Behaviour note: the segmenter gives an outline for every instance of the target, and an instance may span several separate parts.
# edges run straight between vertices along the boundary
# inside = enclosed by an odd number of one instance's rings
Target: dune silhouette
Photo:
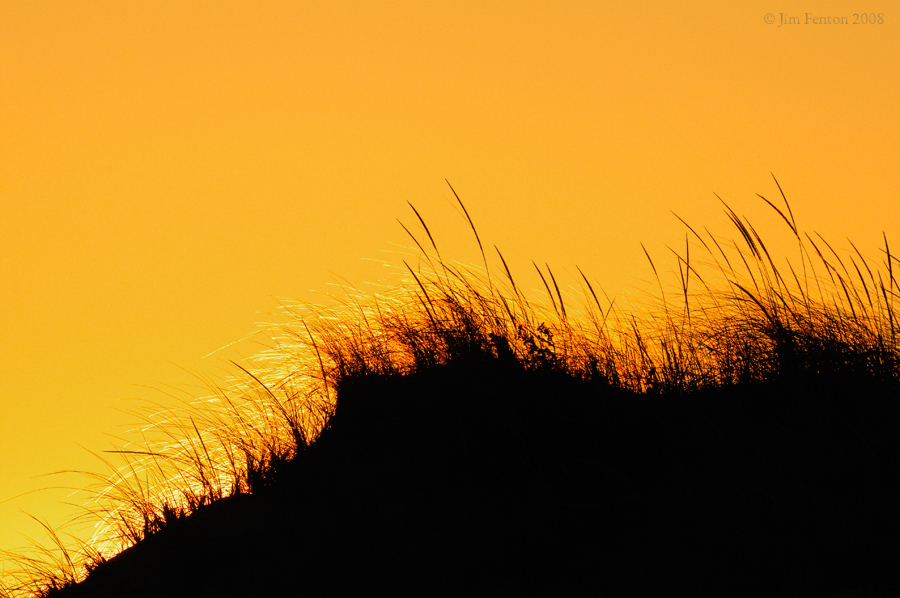
[[[84,582],[55,594],[62,596],[259,595],[339,594],[378,591],[451,595],[509,595],[527,593],[631,595],[646,591],[674,594],[829,596],[853,589],[896,591],[898,495],[890,480],[896,467],[897,389],[871,381],[817,376],[794,383],[752,384],[679,396],[644,396],[580,380],[555,372],[530,372],[489,359],[481,362],[455,362],[403,377],[388,376],[359,380],[339,389],[337,412],[320,438],[291,461],[265,489],[219,501],[169,525],[96,569]]]
[[[297,313],[264,367],[244,370],[242,391],[266,418],[241,419],[239,402],[223,399],[232,427],[210,437],[193,419],[182,429],[200,485],[181,493],[146,498],[120,493],[132,510],[110,510],[130,548],[89,562],[89,574],[30,586],[43,596],[288,596],[312,594],[554,595],[894,596],[900,589],[897,565],[900,554],[900,494],[894,481],[900,460],[900,398],[893,262],[887,243],[884,270],[877,270],[857,252],[851,268],[834,267],[807,236],[828,276],[787,284],[751,225],[726,208],[745,245],[733,245],[754,284],[739,275],[715,238],[702,239],[728,283],[720,294],[704,286],[693,296],[684,281],[684,307],[668,306],[662,324],[652,329],[603,305],[585,276],[586,305],[579,316],[549,269],[540,272],[550,301],[540,306],[524,298],[500,253],[501,276],[445,262],[420,216],[431,250],[416,240],[428,268],[410,269],[410,286],[395,297],[348,303],[348,312]],[[131,457],[172,457],[161,447],[130,453]],[[781,210],[769,202],[800,240],[789,206]],[[300,370],[317,392],[300,390]],[[695,264],[684,258],[684,271],[700,277]],[[217,477],[217,462],[231,476]]]
[[[376,592],[474,595],[635,593],[826,596],[857,588],[895,593],[899,496],[890,480],[898,456],[896,390],[870,381],[815,377],[800,385],[748,385],[684,396],[643,396],[549,372],[531,372],[490,360],[479,363],[452,363],[409,376],[359,380],[339,390],[337,412],[322,436],[288,464],[267,489],[218,501],[152,535],[96,569],[84,582],[57,593],[62,596],[261,595],[343,594]]]

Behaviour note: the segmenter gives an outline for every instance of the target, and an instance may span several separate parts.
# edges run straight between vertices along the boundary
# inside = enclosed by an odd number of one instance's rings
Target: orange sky
[[[396,221],[416,222],[405,202],[413,201],[448,254],[467,261],[477,256],[466,224],[449,204],[448,178],[463,198],[485,242],[499,246],[515,272],[528,273],[531,258],[571,274],[576,263],[612,295],[626,291],[649,275],[640,242],[661,259],[668,245],[683,246],[684,228],[669,211],[720,233],[729,229],[714,191],[765,230],[784,231],[754,193],[778,198],[771,171],[784,187],[801,228],[818,231],[843,249],[848,238],[877,259],[882,230],[900,246],[900,151],[900,14],[893,3],[805,2],[665,2],[531,1],[287,2],[0,1],[0,323],[0,501],[40,487],[81,483],[77,477],[35,477],[61,469],[103,470],[99,461],[77,445],[99,452],[108,448],[134,398],[165,399],[146,387],[186,386],[192,379],[179,368],[215,372],[233,352],[200,357],[252,331],[257,321],[272,321],[278,296],[310,300],[329,290],[333,272],[355,283],[385,278],[393,244],[410,244]],[[0,503],[0,549],[18,546],[41,531],[23,510],[60,525],[69,513],[65,492],[46,490]],[[852,25],[859,7],[885,15],[882,24]],[[847,16],[849,25],[805,24],[808,9],[812,16]],[[801,24],[779,26],[783,14]]]

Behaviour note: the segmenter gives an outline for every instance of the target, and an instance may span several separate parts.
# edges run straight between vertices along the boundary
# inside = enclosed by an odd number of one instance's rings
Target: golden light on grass
[[[87,487],[86,518],[95,521],[96,532],[90,543],[68,545],[48,526],[53,545],[17,558],[22,570],[7,575],[7,596],[33,595],[77,581],[100,562],[207,504],[233,494],[250,493],[275,479],[280,468],[317,437],[331,416],[342,385],[367,376],[405,375],[451,362],[492,360],[528,370],[548,370],[640,393],[671,395],[673,401],[705,388],[725,388],[816,373],[823,362],[845,368],[846,374],[898,381],[897,259],[885,240],[881,264],[856,249],[842,259],[825,239],[798,230],[786,198],[778,203],[762,198],[775,212],[798,245],[797,259],[778,267],[753,225],[726,205],[724,211],[738,235],[734,243],[708,233],[701,235],[687,222],[688,242],[679,257],[678,285],[667,293],[649,252],[646,256],[660,288],[656,304],[618,306],[606,299],[580,269],[580,294],[562,289],[549,266],[536,267],[544,284],[544,297],[527,297],[500,251],[482,253],[484,267],[457,264],[443,255],[418,211],[419,233],[404,226],[415,243],[414,251],[396,267],[399,277],[371,294],[347,286],[332,308],[283,300],[283,323],[266,325],[270,346],[243,365],[235,363],[234,376],[221,382],[206,380],[210,395],[145,406],[133,412],[143,423],[103,458],[109,472],[89,475],[97,482]],[[473,223],[467,219],[479,248],[485,249]]]
[[[889,272],[869,272],[857,252],[840,240],[852,238],[870,266],[884,260],[884,240],[898,238],[898,177],[900,35],[890,14],[883,23],[837,26],[767,24],[766,14],[802,17],[804,8],[704,2],[687,5],[459,1],[454,3],[250,2],[95,1],[70,5],[37,0],[0,7],[0,204],[0,302],[4,342],[0,347],[0,550],[50,535],[27,512],[62,534],[77,476],[46,476],[54,471],[94,469],[122,421],[123,400],[156,401],[160,384],[209,395],[192,376],[255,353],[250,340],[204,356],[253,329],[259,311],[274,311],[272,296],[293,297],[314,305],[335,271],[352,281],[382,280],[382,249],[410,241],[393,219],[410,200],[425,218],[443,257],[486,267],[469,229],[440,210],[454,196],[441,182],[450,179],[477,223],[492,281],[512,300],[518,297],[492,245],[499,246],[521,293],[526,293],[550,332],[560,306],[573,321],[583,301],[584,329],[596,335],[591,309],[612,346],[640,355],[629,314],[640,312],[636,326],[665,329],[666,309],[677,318],[684,294],[709,287],[747,296],[723,280],[715,261],[740,274],[743,288],[757,292],[738,254],[726,261],[698,223],[715,223],[721,212],[713,190],[759,227],[782,218],[751,193],[758,189],[784,210],[767,173],[776,172],[803,230],[816,230],[831,242],[841,260],[815,235],[802,238],[810,256],[801,257],[794,234],[762,236],[784,280],[794,277],[778,256],[790,255],[800,283],[810,260],[822,264],[812,242],[837,271],[818,265],[823,292],[849,308],[844,282],[858,318],[874,320],[890,294]],[[851,17],[861,7],[836,0],[812,11]],[[404,221],[429,253],[434,249],[413,213]],[[666,303],[653,310],[660,288],[640,245],[642,241],[662,280]],[[408,282],[411,294],[420,288],[401,261],[387,259]],[[670,208],[694,226],[710,250],[668,213]],[[531,339],[538,353],[550,339],[536,328]],[[745,260],[754,269],[757,257],[745,246]],[[590,279],[596,302],[575,263]],[[66,527],[84,542],[91,534]],[[640,301],[626,300],[635,283]],[[693,303],[691,323],[704,307]]]

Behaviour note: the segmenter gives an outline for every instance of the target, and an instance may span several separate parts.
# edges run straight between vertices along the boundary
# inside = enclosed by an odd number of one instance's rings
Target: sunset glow
[[[132,397],[162,402],[195,390],[200,376],[233,373],[228,363],[261,350],[250,335],[258,322],[274,321],[280,296],[321,304],[340,287],[396,278],[399,252],[413,243],[396,220],[421,233],[408,201],[422,214],[444,258],[480,265],[481,253],[445,179],[462,198],[488,250],[497,245],[523,285],[544,291],[531,263],[551,265],[562,286],[579,284],[578,266],[611,297],[653,293],[655,282],[641,243],[664,275],[678,270],[672,250],[685,247],[685,226],[671,211],[699,230],[725,231],[730,225],[718,197],[776,239],[768,249],[776,256],[795,256],[796,244],[779,217],[756,194],[779,201],[778,179],[802,230],[820,232],[839,252],[852,250],[846,239],[881,263],[885,238],[900,245],[900,149],[900,39],[892,6],[874,4],[863,22],[850,2],[827,2],[810,8],[792,0],[778,6],[752,2],[733,7],[716,2],[630,5],[589,2],[82,2],[74,4],[0,1],[0,269],[3,334],[0,367],[0,549],[20,547],[44,532],[22,510],[58,526],[79,513],[64,502],[86,480],[76,475],[41,476],[63,470],[103,470],[97,456],[134,423]]]

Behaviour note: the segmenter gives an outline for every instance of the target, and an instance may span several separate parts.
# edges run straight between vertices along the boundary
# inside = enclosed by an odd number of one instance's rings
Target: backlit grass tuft
[[[452,364],[551,373],[643,394],[679,397],[705,390],[776,382],[802,385],[875,380],[880,387],[900,388],[896,262],[886,239],[877,259],[867,257],[851,243],[852,252],[842,258],[823,237],[800,232],[783,193],[777,203],[760,196],[774,211],[798,249],[795,258],[778,265],[752,224],[725,205],[736,241],[698,231],[686,221],[687,241],[677,256],[677,286],[667,292],[649,252],[645,254],[660,291],[655,304],[639,308],[619,306],[579,269],[578,290],[562,287],[549,265],[532,264],[543,284],[537,295],[521,287],[499,249],[484,245],[463,204],[459,201],[483,258],[480,266],[462,265],[443,256],[424,219],[413,209],[420,232],[407,230],[416,248],[409,259],[396,266],[405,276],[374,294],[347,287],[336,306],[326,307],[283,301],[283,322],[266,327],[271,346],[243,365],[235,363],[234,376],[223,383],[208,381],[209,395],[147,406],[138,413],[143,423],[119,448],[100,456],[108,472],[93,475],[81,520],[93,522],[96,532],[89,543],[69,545],[47,526],[52,545],[10,555],[1,596],[45,596],[83,579],[90,571],[124,549],[223,498],[253,492],[278,483],[280,472],[312,443],[329,423],[342,388],[368,377],[405,376]]]

